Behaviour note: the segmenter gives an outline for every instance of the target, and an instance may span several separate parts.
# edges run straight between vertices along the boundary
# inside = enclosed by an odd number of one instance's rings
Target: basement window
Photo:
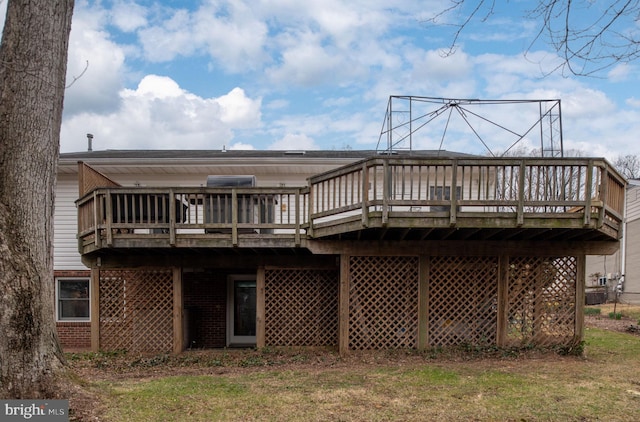
[[[598,280],[598,285],[601,286],[606,286],[607,284],[607,277],[599,277]]]
[[[56,312],[58,321],[90,321],[90,284],[88,278],[60,278],[56,280]]]

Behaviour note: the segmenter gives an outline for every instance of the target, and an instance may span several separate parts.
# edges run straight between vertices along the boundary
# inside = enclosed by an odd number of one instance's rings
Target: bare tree
[[[623,156],[619,156],[614,160],[613,164],[620,173],[627,179],[640,179],[640,160],[637,155],[625,155]]]
[[[74,0],[9,0],[0,49],[0,293],[0,398],[45,398],[57,396],[63,358],[56,336],[54,313],[53,255],[52,250],[54,197],[69,36]]]
[[[543,42],[553,48],[563,60],[551,72],[559,70],[576,75],[592,75],[619,63],[626,63],[636,60],[640,55],[640,34],[637,30],[637,22],[640,15],[640,2],[636,0],[612,0],[604,1],[582,0],[539,0],[532,3],[532,8],[527,11],[523,17],[537,23],[537,29],[530,42],[527,53],[539,42]],[[489,20],[496,11],[497,0],[449,0],[449,6],[436,13],[429,21],[438,24],[442,21],[453,21],[447,25],[453,25],[454,31],[453,40],[445,54],[454,54],[462,33],[475,21],[483,22]]]

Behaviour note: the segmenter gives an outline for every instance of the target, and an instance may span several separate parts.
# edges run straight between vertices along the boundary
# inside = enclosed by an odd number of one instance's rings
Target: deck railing
[[[113,187],[95,189],[77,201],[79,238],[82,246],[91,243],[98,248],[112,245],[114,236],[158,239],[175,247],[180,239],[230,239],[230,245],[237,246],[241,237],[267,239],[288,238],[299,246],[303,238],[323,235],[314,229],[326,226],[339,227],[345,221],[357,221],[361,228],[369,227],[373,218],[383,226],[392,218],[439,218],[454,227],[461,218],[470,216],[488,220],[506,216],[514,219],[519,226],[528,218],[556,218],[581,216],[583,226],[599,229],[606,225],[614,235],[619,235],[624,203],[625,181],[604,159],[501,159],[493,158],[453,159],[438,159],[379,157],[356,163],[310,178],[308,187],[292,188],[259,188],[255,187],[213,188],[135,188]]]
[[[589,226],[595,213],[600,227],[606,223],[618,224],[622,221],[625,180],[603,159],[505,159],[501,158],[435,159],[380,157],[318,175],[310,179],[310,220],[314,224],[328,224],[332,221],[360,216],[363,226],[367,227],[372,213],[379,212],[384,225],[392,213],[397,216],[412,215],[447,216],[452,226],[460,215],[481,215],[488,217],[513,214],[521,225],[526,216],[558,217],[562,214],[582,212],[585,226]]]
[[[178,237],[201,238],[206,237],[231,238],[233,245],[237,245],[239,235],[264,235],[293,237],[298,245],[307,223],[308,208],[306,188],[182,188],[134,188],[113,187],[97,189],[77,201],[79,238],[95,242],[97,247],[101,247],[103,240],[107,246],[112,245],[114,235],[131,235],[151,239],[168,239],[168,245],[175,246]]]

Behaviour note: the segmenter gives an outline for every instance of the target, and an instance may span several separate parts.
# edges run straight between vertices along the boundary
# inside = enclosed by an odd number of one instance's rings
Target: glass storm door
[[[256,283],[255,276],[232,276],[229,278],[228,291],[228,316],[227,341],[228,345],[255,345],[256,341]]]

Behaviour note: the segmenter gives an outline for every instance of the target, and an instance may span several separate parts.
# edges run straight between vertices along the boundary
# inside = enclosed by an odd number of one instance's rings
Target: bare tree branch
[[[65,90],[69,88],[78,80],[85,74],[88,69],[89,65],[89,61],[87,60],[84,68],[81,73],[77,76],[73,76],[73,79],[70,83],[65,86]]]
[[[628,155],[620,156],[615,159],[613,163],[617,170],[627,179],[640,179],[640,158],[636,155]]]
[[[537,29],[524,55],[529,54],[537,44],[544,43],[552,48],[563,61],[548,73],[559,71],[575,75],[593,76],[620,63],[627,63],[640,58],[640,30],[636,29],[640,18],[640,0],[610,0],[606,2],[587,0],[538,0],[537,5],[527,12],[523,17],[538,24]],[[454,54],[464,31],[475,21],[485,22],[496,12],[496,2],[485,0],[452,0],[449,6],[434,15],[429,21],[437,25],[448,18],[454,18],[454,23],[445,23],[456,28],[446,55]],[[463,18],[455,19],[456,15]]]

